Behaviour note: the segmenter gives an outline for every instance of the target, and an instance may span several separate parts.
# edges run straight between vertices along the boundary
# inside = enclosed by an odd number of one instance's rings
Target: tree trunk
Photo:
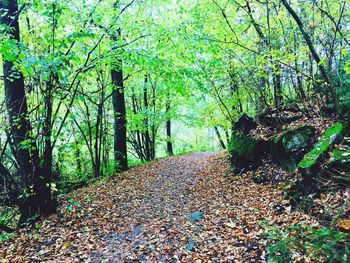
[[[148,94],[148,86],[147,88],[148,82],[148,78],[146,74],[145,79],[144,88],[143,92],[144,98],[144,106],[146,113],[146,115],[144,121],[145,128],[144,137],[145,151],[145,155],[146,161],[150,161],[152,159],[151,156],[151,149],[150,144],[151,144],[150,140],[149,127],[149,118],[148,120],[149,115]]]
[[[137,145],[135,149],[141,161],[143,162],[145,158],[144,157],[143,148],[140,131],[138,128],[135,132],[136,140],[136,145]],[[137,100],[133,90],[132,96],[132,100],[133,112],[135,115],[138,113]]]
[[[113,69],[111,73],[112,77],[112,81],[115,86],[112,97],[112,100],[114,112],[114,159],[116,163],[118,170],[125,171],[128,169],[127,158],[127,145],[126,141],[127,137],[126,122],[126,116],[125,101],[123,81],[123,76],[121,66],[121,60],[119,66],[120,67],[118,71]]]
[[[39,153],[36,143],[33,137],[31,125],[29,121],[27,102],[23,75],[14,66],[13,62],[9,61],[4,56],[3,61],[3,67],[5,94],[5,101],[8,113],[10,129],[9,133],[10,139],[10,144],[13,154],[18,165],[17,177],[19,184],[20,193],[31,188],[33,191],[29,196],[18,200],[21,216],[19,222],[19,226],[24,225],[29,219],[33,219],[39,215],[48,215],[52,210],[52,203],[50,186],[46,186],[47,176],[45,169],[40,169]],[[18,42],[20,41],[20,35],[18,19],[19,15],[17,0],[10,0],[8,1],[0,1],[0,10],[7,10],[7,13],[0,13],[1,23],[13,28],[9,34],[12,39]],[[44,157],[44,168],[46,163],[52,162],[52,153],[51,147],[47,147],[47,142],[45,142]]]
[[[225,150],[226,148],[226,146],[222,138],[217,126],[214,127],[214,128],[218,139],[220,144],[221,148]]]
[[[169,116],[168,116],[170,109],[170,105],[169,98],[166,104],[166,112],[167,118],[166,127],[167,145],[167,153],[169,156],[173,156],[174,155],[173,150],[172,138],[171,133],[171,120]]]
[[[119,58],[117,68],[113,68],[111,72],[112,82],[114,85],[114,90],[112,96],[112,101],[114,113],[114,159],[116,164],[117,170],[121,171],[125,171],[128,169],[127,156],[127,145],[126,112],[125,101],[124,88],[122,66],[122,60]],[[122,30],[118,29],[118,34],[121,38],[121,31]]]

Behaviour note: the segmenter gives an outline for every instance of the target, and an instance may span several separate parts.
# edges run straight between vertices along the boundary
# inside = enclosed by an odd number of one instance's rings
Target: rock
[[[282,125],[289,124],[303,117],[302,107],[300,107],[296,104],[289,104],[279,110],[275,109],[271,109],[266,111],[258,116],[258,119],[259,123],[265,126],[273,127],[277,127]]]
[[[198,210],[196,210],[196,211],[192,213],[189,217],[189,221],[192,223],[195,223],[196,221],[200,221],[198,222],[202,221],[203,217],[204,217],[204,213]]]
[[[193,251],[195,247],[197,242],[191,237],[189,238],[188,239],[188,240],[186,244],[186,249],[188,252],[192,252]]]
[[[338,122],[329,127],[319,138],[318,141],[311,151],[306,154],[303,159],[299,164],[298,167],[304,176],[308,176],[312,175],[317,172],[316,169],[319,163],[326,157],[329,150],[333,148],[336,143],[340,141],[343,135],[344,129],[345,128],[343,124]]]
[[[249,135],[246,135],[242,133],[235,133],[232,137],[231,143],[230,144],[229,149],[231,156],[231,163],[234,173],[238,174],[245,170],[250,170],[254,169],[260,165],[262,160],[265,155],[268,148],[268,142],[263,140],[257,139]]]
[[[247,134],[252,130],[256,129],[257,128],[257,124],[254,120],[254,119],[248,116],[247,114],[243,113],[235,124],[235,126],[234,124],[236,130],[243,133],[243,134]]]
[[[297,128],[285,131],[281,136],[271,139],[271,154],[274,161],[284,169],[291,171],[295,169],[297,165],[302,159],[305,154],[311,147],[315,133],[315,128],[311,126],[302,126]]]

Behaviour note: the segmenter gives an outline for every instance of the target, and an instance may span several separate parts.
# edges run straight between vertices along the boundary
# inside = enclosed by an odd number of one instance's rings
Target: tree
[[[23,75],[12,61],[4,55],[3,70],[4,74],[5,98],[10,128],[9,131],[9,142],[18,167],[16,172],[14,181],[19,183],[14,187],[18,188],[18,198],[21,215],[19,222],[19,226],[25,224],[28,219],[31,219],[38,215],[48,215],[54,210],[54,203],[51,196],[51,184],[47,185],[48,180],[44,171],[40,165],[39,153],[35,139],[33,136],[33,130],[29,118],[26,94]],[[25,5],[18,11],[18,5],[16,0],[11,0],[7,1],[0,1],[0,10],[2,10],[1,18],[1,24],[8,26],[8,37],[15,42],[13,48],[19,53],[20,31],[18,18]]]
[[[128,169],[127,156],[127,140],[126,119],[126,115],[125,100],[124,89],[123,76],[122,65],[122,61],[120,58],[117,63],[113,66],[111,72],[112,82],[114,85],[114,89],[112,97],[112,101],[114,113],[114,159],[116,164],[117,170],[125,171]],[[118,36],[121,37],[121,29],[118,29]]]
[[[166,106],[166,114],[167,118],[166,125],[166,132],[167,140],[166,138],[167,144],[167,154],[170,156],[174,155],[173,148],[172,138],[171,131],[171,119],[169,115],[169,112],[171,108],[169,99],[167,99]],[[170,95],[166,96],[169,97],[169,96]]]
[[[304,39],[308,46],[313,57],[317,64],[324,79],[332,97],[335,109],[336,112],[339,113],[338,97],[336,91],[334,84],[325,67],[324,68],[324,63],[321,59],[314,45],[311,40],[311,39],[309,35],[306,31],[305,32],[304,25],[299,17],[288,2],[285,0],[281,0],[281,1],[293,18],[296,22]]]

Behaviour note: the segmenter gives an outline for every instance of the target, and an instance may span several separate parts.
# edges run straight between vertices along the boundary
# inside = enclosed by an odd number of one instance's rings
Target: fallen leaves
[[[106,182],[92,185],[78,190],[61,198],[59,212],[43,221],[40,228],[32,231],[22,230],[13,239],[6,243],[0,243],[0,257],[10,262],[60,261],[67,262],[99,262],[103,261],[118,262],[229,262],[260,262],[266,260],[264,229],[264,224],[275,224],[281,228],[294,223],[315,224],[314,220],[304,214],[291,210],[288,201],[283,200],[281,191],[273,185],[259,185],[252,182],[252,173],[241,177],[225,176],[230,170],[225,158],[215,153],[198,153],[164,159],[140,167],[136,167]]]
[[[343,219],[339,221],[337,225],[342,232],[350,233],[350,219]]]

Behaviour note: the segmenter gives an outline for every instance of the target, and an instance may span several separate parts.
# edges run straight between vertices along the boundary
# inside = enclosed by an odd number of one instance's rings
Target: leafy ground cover
[[[195,153],[158,160],[143,166],[135,167],[117,177],[75,191],[61,198],[58,213],[36,224],[33,230],[24,229],[0,244],[0,257],[5,262],[32,262],[49,261],[76,262],[231,262],[261,262],[267,259],[266,247],[268,242],[266,232],[271,227],[282,231],[289,226],[294,225],[319,226],[318,222],[309,216],[292,209],[288,201],[283,200],[281,191],[278,187],[268,184],[255,184],[250,175],[235,177],[230,174],[227,158],[222,152]]]

